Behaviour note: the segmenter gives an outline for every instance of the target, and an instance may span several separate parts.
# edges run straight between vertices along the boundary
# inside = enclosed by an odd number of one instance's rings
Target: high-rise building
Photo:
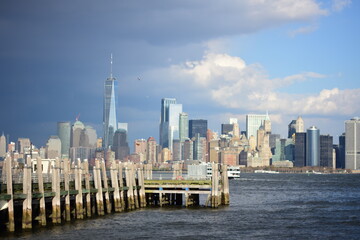
[[[300,132],[295,134],[295,164],[293,164],[297,167],[302,167],[306,166],[306,133],[300,133]]]
[[[179,123],[180,113],[182,113],[182,104],[170,104],[169,107],[169,120],[168,124],[169,124],[168,130],[169,130],[168,134],[169,140],[168,138],[169,146],[170,147],[168,147],[171,152],[173,151],[173,140],[175,140],[180,139],[179,132]]]
[[[96,148],[97,146],[97,135],[96,130],[92,127],[87,125],[84,129],[82,135],[84,139],[84,142],[80,144],[83,146],[91,147],[92,148]],[[82,139],[79,141],[82,142]]]
[[[48,140],[46,146],[45,154],[45,158],[51,159],[60,158],[61,156],[61,141],[59,137],[57,136],[51,136]]]
[[[147,156],[146,159],[147,163],[154,164],[157,162],[157,146],[156,141],[153,137],[149,137],[147,141],[147,148],[146,152]]]
[[[189,136],[189,125],[188,114],[184,112],[179,114],[179,136],[180,142],[184,142]]]
[[[107,148],[112,145],[113,137],[118,125],[118,117],[117,113],[118,99],[118,84],[117,80],[113,77],[112,72],[112,54],[111,57],[111,68],[110,77],[106,79],[104,85],[103,120],[103,147]]]
[[[221,124],[221,134],[224,135],[229,135],[233,130],[234,125],[232,124]]]
[[[294,143],[292,139],[290,138],[286,139],[277,139],[276,142],[275,154],[272,157],[272,163],[279,161],[290,160],[288,161],[294,162]]]
[[[80,121],[77,120],[73,125],[72,127],[71,136],[71,147],[83,147],[82,143],[86,142],[85,141],[84,136],[81,135],[83,135],[83,131],[85,128],[84,124]]]
[[[207,136],[207,120],[199,119],[195,119],[197,120],[189,120],[189,137],[190,139],[196,137],[196,134],[199,133],[200,135],[200,137],[202,137],[206,138]]]
[[[193,160],[197,160],[206,161],[206,159],[204,159],[206,151],[206,138],[202,137],[200,137],[200,133],[197,133],[195,139],[195,140],[193,143]]]
[[[345,133],[343,133],[343,134],[339,136],[339,151],[337,155],[336,168],[345,168],[345,137]]]
[[[122,160],[130,154],[130,150],[127,138],[127,134],[126,130],[122,129],[119,129],[115,131],[112,148],[112,151],[116,152],[115,153],[115,159]]]
[[[306,166],[319,166],[320,164],[320,130],[315,127],[316,126],[312,126],[307,130],[306,139]]]
[[[296,121],[296,133],[300,133],[298,132],[302,133],[305,132],[304,122],[302,118],[300,117],[302,116],[299,116]]]
[[[288,138],[292,138],[293,134],[297,133],[296,132],[296,120],[293,120],[289,123],[288,128]]]
[[[189,139],[188,140],[187,138],[183,144],[182,152],[182,156],[183,160],[193,160],[193,141]]]
[[[71,123],[69,122],[58,122],[57,125],[57,135],[61,141],[61,156],[64,157],[69,157],[70,144],[71,134]]]
[[[31,143],[29,138],[18,138],[17,145],[16,144],[16,149],[20,154],[25,153],[25,152],[30,150],[31,146]]]
[[[318,166],[327,167],[333,167],[333,137],[329,135],[320,135],[320,165]]]
[[[0,158],[3,158],[6,154],[6,136],[5,138],[4,134],[3,132],[0,138]]]
[[[360,169],[360,118],[357,117],[350,120],[345,121],[345,168],[347,169],[356,170]]]
[[[255,140],[256,143],[257,141],[257,132],[262,125],[263,125],[265,120],[270,120],[268,114],[264,115],[249,114],[247,115],[246,116],[246,129],[247,137],[249,140],[251,136],[254,136]]]
[[[178,139],[174,139],[173,141],[173,145],[172,160],[176,161],[180,161],[182,156],[181,157],[182,142]]]
[[[161,147],[166,148],[164,147],[169,147],[169,106],[172,104],[176,104],[176,99],[174,98],[163,98],[161,101],[161,113],[160,120],[159,139],[160,143],[159,143]]]

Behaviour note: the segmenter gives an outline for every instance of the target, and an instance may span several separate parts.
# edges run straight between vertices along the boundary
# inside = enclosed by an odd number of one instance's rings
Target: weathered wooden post
[[[95,187],[97,190],[96,196],[97,210],[98,215],[104,215],[103,197],[102,186],[101,176],[100,169],[100,163],[98,159],[96,159],[95,162],[95,166],[93,169],[94,175],[94,179]]]
[[[55,195],[52,200],[52,221],[54,224],[61,223],[61,215],[60,196],[60,176],[59,178],[60,163],[59,158],[56,158],[55,161],[52,171],[52,191],[55,192]]]
[[[212,193],[211,191],[212,196],[211,203],[213,208],[217,208],[219,204],[218,187],[219,187],[218,176],[218,164],[214,163],[212,163]]]
[[[76,218],[79,219],[83,219],[83,205],[82,186],[82,177],[81,160],[79,159],[77,159],[77,165],[75,168],[75,188],[78,192],[75,197],[76,207]]]
[[[43,176],[43,172],[42,159],[39,157],[37,157],[37,167],[36,171],[37,171],[38,182],[38,186],[39,192],[41,195],[41,197],[39,203],[40,213],[38,217],[40,225],[45,226],[46,226],[46,213],[45,202],[44,191]]]
[[[128,187],[127,193],[128,205],[128,209],[131,210],[135,209],[135,206],[133,196],[133,189],[131,175],[131,170],[127,164],[127,167],[125,167],[126,183],[127,189]]]
[[[118,165],[118,173],[119,181],[120,195],[121,209],[124,210],[125,210],[124,187],[123,170],[123,164],[119,162],[117,165]]]
[[[69,160],[68,158],[64,158],[63,161],[64,180],[64,190],[66,191],[65,202],[65,220],[67,221],[71,221],[71,211],[70,202],[69,187],[69,183],[70,165]]]
[[[138,168],[138,180],[140,188],[140,195],[139,193],[140,197],[140,206],[141,208],[146,207],[145,189],[144,180],[144,173],[142,168]]]
[[[222,190],[221,203],[224,205],[229,205],[230,200],[229,197],[229,182],[228,178],[227,165],[223,164],[225,165],[222,165]]]
[[[101,161],[101,166],[103,178],[103,185],[106,190],[105,195],[106,209],[108,214],[110,214],[112,210],[112,205],[110,201],[109,194],[108,180],[107,177],[106,168],[104,160]]]
[[[32,170],[31,166],[32,166],[31,162],[31,158],[29,155],[26,160],[26,163],[23,170],[23,192],[26,196],[26,198],[23,202],[22,228],[24,229],[31,229],[32,227]]]
[[[86,209],[87,217],[91,217],[91,195],[90,191],[91,189],[90,184],[90,180],[89,165],[87,160],[86,158],[83,162],[83,166],[85,177],[85,187],[87,191],[86,196]]]
[[[132,180],[134,200],[135,208],[139,208],[139,202],[138,191],[138,187],[136,183],[136,177],[135,164],[132,164],[131,167],[131,176],[132,176],[131,180]]]
[[[7,190],[7,194],[10,195],[10,199],[8,202],[8,212],[9,222],[7,227],[10,232],[14,232],[15,231],[14,216],[14,211],[13,192],[12,172],[12,160],[9,154],[6,157],[5,163],[6,177]]]
[[[114,188],[114,194],[113,192],[115,212],[121,212],[122,209],[121,208],[119,184],[117,176],[118,174],[118,170],[115,161],[112,161],[110,167],[110,171],[112,188]]]

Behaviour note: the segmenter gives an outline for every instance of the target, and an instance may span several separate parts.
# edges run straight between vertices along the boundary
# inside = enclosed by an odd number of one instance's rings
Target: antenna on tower
[[[111,61],[110,62],[111,66],[109,67],[111,67],[110,72],[110,78],[113,78],[112,73],[112,67],[113,61],[112,52],[111,55]]]

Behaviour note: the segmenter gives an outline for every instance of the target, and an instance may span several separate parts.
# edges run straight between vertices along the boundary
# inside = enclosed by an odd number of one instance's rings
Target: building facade
[[[70,144],[71,140],[71,123],[69,122],[58,122],[57,125],[57,135],[61,141],[61,156],[64,157],[69,157]]]
[[[345,168],[348,169],[355,170],[359,170],[360,168],[360,118],[353,118],[353,119],[345,121]]]
[[[200,137],[202,137],[206,138],[207,136],[207,120],[201,119],[196,119],[194,120],[189,120],[189,138],[191,139],[197,136],[196,135],[198,132],[200,135]]]
[[[189,136],[189,123],[188,114],[184,112],[183,112],[179,114],[179,138],[180,142],[184,142]]]
[[[297,167],[302,167],[306,166],[306,133],[300,133],[300,132],[295,134],[295,160],[294,165]]]
[[[163,98],[161,101],[161,114],[160,118],[159,135],[159,143],[162,148],[169,147],[169,108],[171,104],[176,104],[176,99],[174,98]]]
[[[246,116],[246,135],[248,139],[252,136],[254,136],[255,140],[256,143],[257,141],[257,132],[259,129],[263,124],[265,120],[270,120],[268,114],[265,115],[249,114],[247,115]]]
[[[320,130],[315,127],[316,126],[312,126],[307,130],[306,139],[306,166],[320,166]]]

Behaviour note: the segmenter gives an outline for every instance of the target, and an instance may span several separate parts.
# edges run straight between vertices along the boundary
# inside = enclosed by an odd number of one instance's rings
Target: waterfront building
[[[251,136],[254,136],[255,140],[256,143],[257,141],[257,132],[262,125],[263,125],[265,120],[270,120],[268,114],[265,115],[249,114],[247,115],[246,116],[246,129],[247,137],[249,140]]]
[[[112,72],[112,54],[111,57],[111,66],[110,77],[105,80],[104,86],[104,90],[103,113],[103,148],[107,148],[112,145],[113,137],[118,125],[118,116],[117,112],[118,100],[118,81],[113,77]]]
[[[4,158],[6,154],[6,136],[5,138],[4,134],[3,132],[0,138],[0,158]]]
[[[161,113],[160,120],[159,139],[159,143],[162,148],[169,147],[169,106],[172,104],[176,104],[176,99],[174,98],[163,98],[161,101]]]
[[[147,163],[152,164],[158,163],[157,162],[157,146],[155,138],[151,137],[149,137],[147,141],[146,159]]]
[[[60,158],[61,156],[61,146],[62,144],[60,138],[57,136],[51,136],[48,140],[46,145],[45,154],[45,158],[50,159]]]
[[[180,142],[184,142],[189,136],[189,123],[188,114],[184,112],[183,112],[179,114],[179,136]]]
[[[295,147],[292,138],[289,138],[285,139],[277,139],[276,141],[276,145],[275,149],[274,154],[272,157],[272,164],[273,166],[275,162],[288,160],[292,162],[294,162],[294,149]]]
[[[348,169],[355,170],[359,170],[360,168],[360,118],[357,117],[350,120],[345,121],[345,168]]]
[[[320,165],[318,166],[324,167],[328,167],[332,168],[333,166],[333,137],[329,135],[320,135]]]
[[[337,156],[336,164],[336,168],[345,168],[345,137],[345,133],[343,133],[343,134],[339,136],[339,150]]]
[[[297,167],[302,167],[306,166],[306,133],[302,133],[300,132],[295,134],[295,150],[294,161],[295,159],[294,165]]]
[[[69,122],[58,122],[57,125],[57,135],[61,141],[61,156],[64,157],[69,157],[70,144],[71,140],[71,123]]]
[[[200,135],[200,137],[202,137],[206,138],[207,136],[207,120],[201,119],[196,119],[194,120],[189,120],[189,138],[191,139],[197,136],[196,135],[198,132]]]
[[[316,126],[312,126],[307,130],[306,139],[306,166],[319,166],[320,164],[320,130],[315,127]]]

